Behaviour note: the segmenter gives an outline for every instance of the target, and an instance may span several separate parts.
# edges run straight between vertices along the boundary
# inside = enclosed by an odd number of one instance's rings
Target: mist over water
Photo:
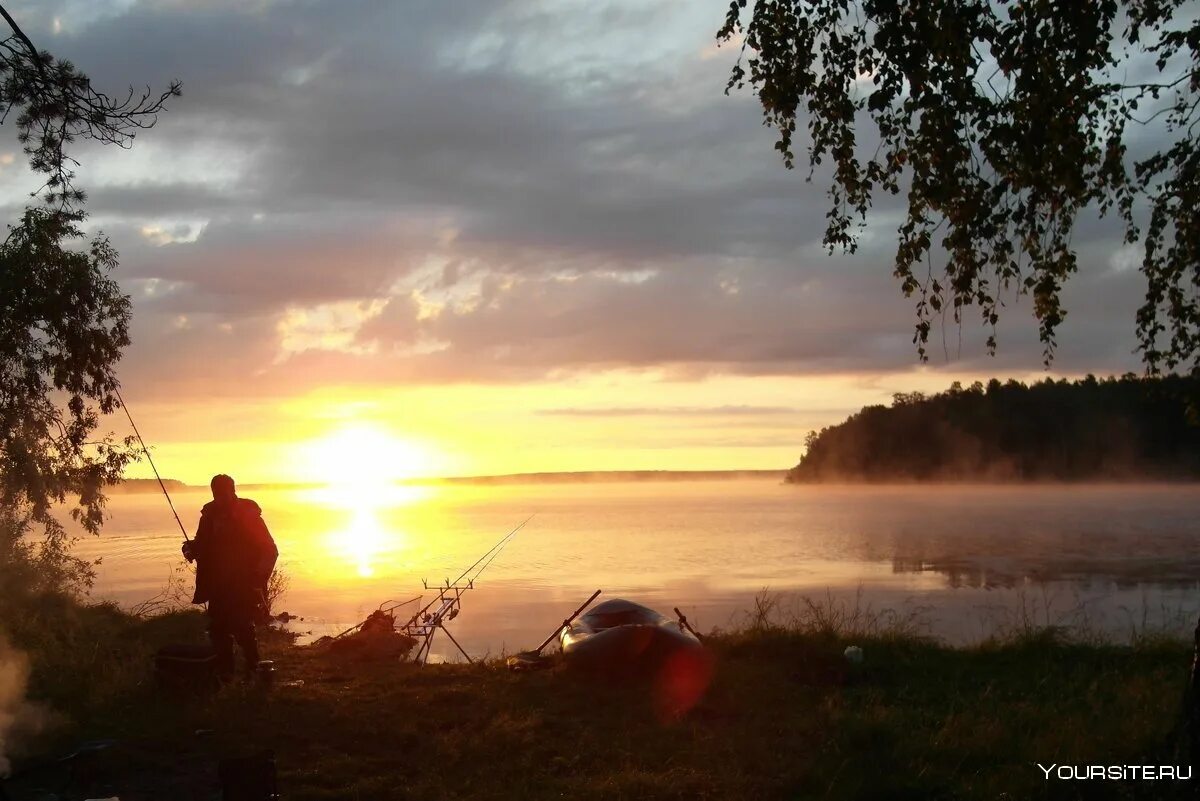
[[[537,513],[464,598],[462,614],[449,627],[473,656],[536,646],[571,609],[599,587],[606,597],[629,597],[665,611],[677,605],[703,629],[735,625],[765,587],[790,599],[802,594],[917,615],[929,633],[957,643],[976,641],[1004,627],[1029,623],[1089,627],[1120,639],[1145,629],[1188,632],[1200,603],[1200,485],[792,486],[761,480],[397,488],[363,493],[351,488],[246,491],[260,504],[278,544],[291,587],[280,608],[306,619],[292,627],[316,635],[338,631],[356,622],[383,601],[423,595],[422,578],[433,584],[452,579],[525,517]],[[161,494],[114,495],[104,534],[81,542],[81,555],[103,558],[93,596],[132,605],[157,594],[180,563],[178,533]],[[174,497],[186,525],[193,526],[208,493],[187,491]],[[450,658],[454,646],[439,640],[433,652]]]

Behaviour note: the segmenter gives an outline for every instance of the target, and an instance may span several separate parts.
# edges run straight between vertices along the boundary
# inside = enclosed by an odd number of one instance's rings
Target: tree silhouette
[[[1098,0],[1087,2],[964,0],[756,0],[733,0],[718,40],[741,41],[742,51],[726,90],[749,84],[759,95],[766,124],[778,130],[777,148],[791,169],[798,125],[807,126],[809,168],[832,161],[831,204],[824,240],[828,247],[852,250],[877,193],[907,194],[907,214],[899,226],[894,270],[905,296],[917,298],[914,342],[923,361],[933,318],[948,311],[958,324],[966,307],[976,307],[989,330],[988,351],[996,348],[995,328],[1006,292],[1030,294],[1047,364],[1053,357],[1056,332],[1064,317],[1060,291],[1079,266],[1072,236],[1081,211],[1117,215],[1127,243],[1140,243],[1147,291],[1135,321],[1140,350],[1149,371],[1187,366],[1200,370],[1200,152],[1196,141],[1200,112],[1200,19],[1186,0]]]
[[[69,146],[81,137],[128,148],[137,131],[153,125],[167,100],[181,93],[177,82],[160,94],[131,91],[116,99],[94,89],[89,79],[71,64],[38,50],[2,5],[0,13],[13,32],[0,43],[0,123],[15,115],[16,134],[32,169],[46,179],[0,246],[0,571],[11,581],[19,572],[55,586],[73,585],[90,579],[90,566],[70,556],[66,531],[50,512],[53,506],[78,495],[73,514],[88,532],[97,532],[103,520],[104,486],[119,478],[124,465],[133,458],[132,443],[94,434],[101,416],[117,409],[115,365],[129,341],[130,302],[110,275],[118,256],[104,235],[97,235],[83,248],[72,247],[83,236],[86,194],[73,184],[75,162]],[[25,539],[30,523],[42,525],[45,536],[36,544]]]
[[[932,395],[897,393],[891,406],[868,406],[838,425],[808,435],[804,458],[787,474],[790,482],[829,481],[923,481],[1143,479],[1194,479],[1200,476],[1200,426],[1195,425],[1189,400],[1200,393],[1200,378],[1189,376],[1142,377],[1128,376],[1098,380],[1092,376],[1073,382],[1047,380],[1028,386],[1017,381],[976,383],[966,389],[956,382],[945,392]]]

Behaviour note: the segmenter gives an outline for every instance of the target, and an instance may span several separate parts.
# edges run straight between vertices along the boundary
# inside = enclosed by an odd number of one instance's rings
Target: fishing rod
[[[473,580],[479,576],[506,545],[537,513],[528,517],[498,541],[452,582],[447,578],[444,585],[430,586],[427,580],[422,582],[425,589],[443,590],[456,588],[462,580],[486,559],[487,563],[478,569],[462,589],[472,589]],[[415,622],[424,615],[442,599],[436,597],[424,606],[417,610],[406,625]]]
[[[180,519],[165,485],[155,465],[151,455],[134,421],[127,405],[121,395],[118,388],[114,387],[114,392],[130,423],[140,445],[145,454],[181,532],[186,542],[191,541]]]
[[[476,572],[475,577],[482,573],[503,547],[531,520],[536,516],[536,512],[528,517],[519,524],[494,545],[461,574],[455,581],[456,583],[466,576],[481,562],[491,554],[491,559]]]
[[[431,587],[427,581],[423,581],[424,588],[438,591],[437,595],[410,618],[408,622],[398,627],[398,631],[416,640],[419,646],[412,658],[413,662],[423,663],[427,661],[434,636],[438,630],[443,631],[469,663],[473,661],[456,639],[445,628],[445,622],[452,620],[459,614],[462,594],[475,587],[473,583],[516,535],[536,515],[530,515],[496,543],[452,582],[447,578],[445,585]]]

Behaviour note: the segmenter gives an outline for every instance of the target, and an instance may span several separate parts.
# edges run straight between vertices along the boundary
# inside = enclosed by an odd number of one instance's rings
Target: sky
[[[879,203],[854,255],[830,254],[821,244],[827,200],[822,173],[785,170],[750,92],[723,92],[737,50],[714,42],[727,5],[723,0],[467,0],[416,2],[373,0],[30,0],[5,4],[38,46],[74,63],[106,92],[182,80],[183,96],[128,151],[80,142],[78,184],[89,192],[90,228],[103,231],[122,255],[116,277],[133,299],[132,340],[118,371],[127,401],[164,475],[199,484],[218,471],[252,482],[609,469],[784,469],[801,457],[804,435],[901,391],[938,391],[953,381],[1046,376],[1029,299],[1010,298],[998,331],[1000,353],[989,357],[976,318],[934,329],[929,364],[919,364],[912,338],[915,311],[891,274],[899,206]],[[1137,371],[1133,316],[1145,289],[1115,221],[1082,224],[1076,238],[1082,270],[1067,286],[1054,377]],[[13,219],[35,187],[9,126],[0,129],[0,206]],[[151,475],[143,462],[129,475]]]

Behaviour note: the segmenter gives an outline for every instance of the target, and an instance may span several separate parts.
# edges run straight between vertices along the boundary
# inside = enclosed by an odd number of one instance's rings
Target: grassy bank
[[[276,639],[267,647],[279,670],[273,690],[234,685],[207,699],[169,698],[140,681],[102,714],[78,718],[70,736],[115,738],[120,744],[92,759],[87,771],[94,788],[130,798],[212,799],[217,758],[273,749],[286,799],[483,798],[838,798],[1162,798],[1183,793],[1173,782],[1047,780],[1035,763],[1081,765],[1176,764],[1185,758],[1167,748],[1189,662],[1189,650],[1183,643],[1149,639],[1132,646],[1074,643],[1037,630],[971,648],[953,649],[903,632],[839,633],[835,626],[771,626],[760,619],[744,631],[711,639],[716,668],[708,693],[690,712],[678,718],[664,717],[654,684],[598,684],[559,668],[528,674],[511,674],[499,663],[419,667],[388,662],[347,661]],[[851,640],[866,652],[862,666],[849,665],[841,653]]]

